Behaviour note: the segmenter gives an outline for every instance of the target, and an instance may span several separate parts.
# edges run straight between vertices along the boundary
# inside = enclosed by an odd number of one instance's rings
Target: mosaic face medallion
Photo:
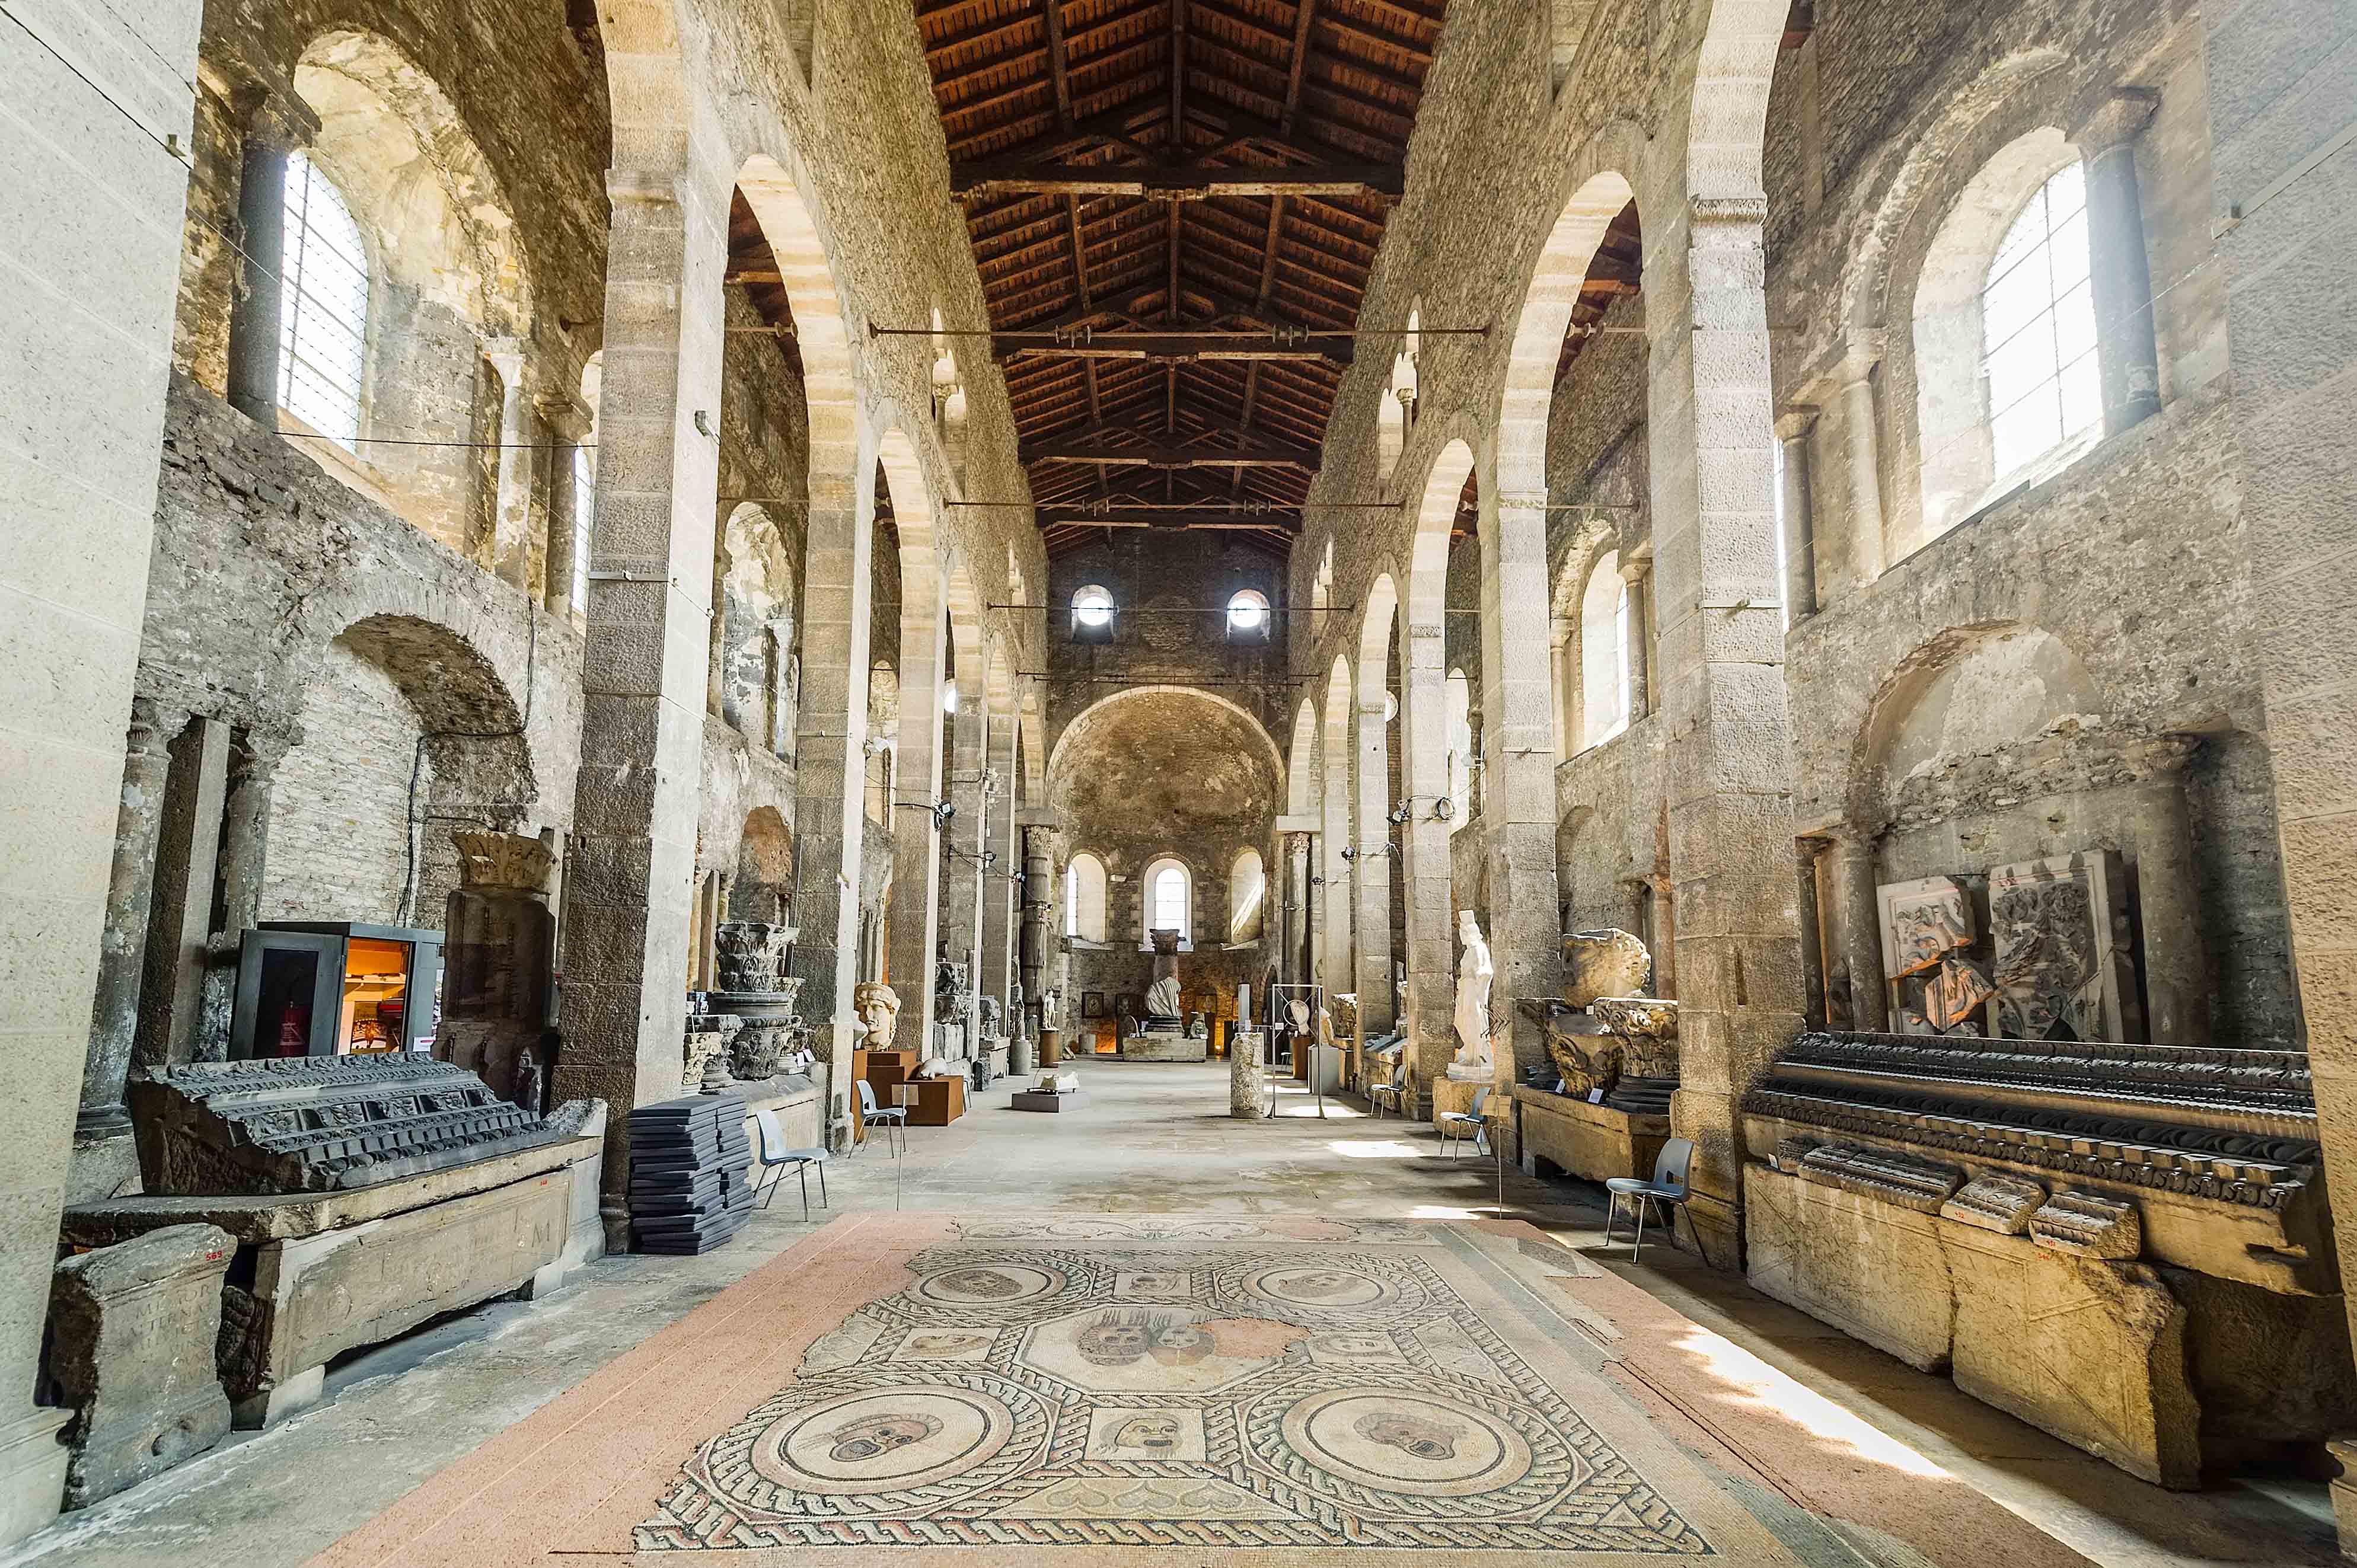
[[[1396,1290],[1382,1280],[1340,1268],[1294,1266],[1256,1272],[1243,1280],[1244,1291],[1261,1301],[1312,1309],[1361,1308],[1375,1305],[1396,1296]]]
[[[1065,1277],[1056,1270],[1006,1264],[956,1268],[928,1275],[914,1287],[917,1295],[927,1301],[952,1306],[1016,1306],[1053,1296],[1064,1288]]]

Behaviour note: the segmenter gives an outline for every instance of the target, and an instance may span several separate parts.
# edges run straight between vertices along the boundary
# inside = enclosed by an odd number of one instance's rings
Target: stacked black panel
[[[732,1095],[700,1095],[639,1107],[629,1114],[631,1149],[630,1201],[636,1251],[690,1254],[712,1251],[731,1239],[749,1219],[753,1196],[745,1177],[751,1155],[743,1098]]]

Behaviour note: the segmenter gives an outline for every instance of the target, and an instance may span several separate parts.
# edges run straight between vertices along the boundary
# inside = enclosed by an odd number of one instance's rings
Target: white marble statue
[[[1175,1017],[1179,1014],[1179,985],[1176,976],[1165,975],[1152,983],[1146,993],[1145,1011],[1148,1016]]]
[[[1458,934],[1462,947],[1455,1001],[1454,1024],[1460,1044],[1448,1069],[1449,1077],[1488,1082],[1495,1076],[1489,1026],[1490,998],[1495,971],[1490,949],[1470,909],[1459,911]]]

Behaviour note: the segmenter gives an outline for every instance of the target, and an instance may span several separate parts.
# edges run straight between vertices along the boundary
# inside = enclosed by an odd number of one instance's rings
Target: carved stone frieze
[[[2047,1189],[2037,1182],[1999,1173],[1982,1173],[1956,1192],[1938,1209],[1942,1217],[2003,1235],[2020,1235],[2028,1232],[2031,1213],[2046,1200]]]
[[[1807,1152],[1799,1162],[1799,1173],[1804,1178],[1925,1213],[1937,1213],[1943,1202],[1964,1183],[1965,1174],[1960,1167],[1884,1148],[1828,1143]]]
[[[2043,1247],[2086,1257],[2111,1260],[2135,1259],[2142,1252],[2141,1217],[2134,1202],[2083,1192],[2057,1193],[2030,1216],[2027,1226],[2033,1240]]]

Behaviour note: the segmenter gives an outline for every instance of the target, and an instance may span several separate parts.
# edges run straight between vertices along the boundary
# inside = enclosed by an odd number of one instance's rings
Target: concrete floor
[[[91,1568],[183,1568],[219,1562],[264,1568],[297,1565],[462,1455],[772,1258],[831,1216],[821,1210],[803,1222],[791,1182],[732,1246],[705,1258],[608,1257],[546,1303],[493,1303],[332,1369],[325,1403],[267,1434],[242,1434],[177,1471],[65,1520],[0,1562]],[[861,1209],[1316,1214],[1401,1218],[1484,1218],[1499,1212],[1499,1169],[1469,1151],[1447,1159],[1429,1127],[1367,1117],[1355,1102],[1285,1093],[1275,1121],[1242,1123],[1226,1116],[1227,1067],[1082,1062],[1085,1108],[1055,1118],[1012,1112],[1006,1084],[984,1093],[954,1127],[912,1130],[902,1161],[874,1145],[828,1172],[834,1212]],[[1886,1444],[1928,1459],[2107,1568],[2217,1563],[2331,1564],[2339,1561],[2323,1485],[2292,1478],[2244,1480],[2196,1495],[2156,1489],[2068,1446],[1669,1249],[1651,1247],[1631,1265],[1626,1245],[1603,1248],[1601,1189],[1526,1177],[1503,1172],[1504,1214],[1529,1221],[1647,1289],[1720,1338],[1726,1377],[1865,1445]]]

